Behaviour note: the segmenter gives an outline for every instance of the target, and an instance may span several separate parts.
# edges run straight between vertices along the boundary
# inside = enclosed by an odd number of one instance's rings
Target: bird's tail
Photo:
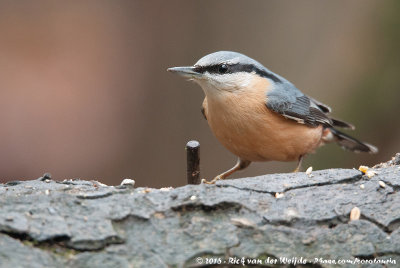
[[[324,130],[324,134],[322,138],[323,143],[335,142],[337,143],[343,148],[350,151],[355,152],[361,152],[376,153],[378,152],[378,148],[374,146],[364,142],[362,142],[344,133],[343,133],[332,127],[328,127]]]

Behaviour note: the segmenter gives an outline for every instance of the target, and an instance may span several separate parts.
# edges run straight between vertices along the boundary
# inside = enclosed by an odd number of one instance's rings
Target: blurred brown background
[[[316,169],[339,167],[348,168],[374,164],[386,160],[400,150],[400,126],[399,121],[400,83],[400,2],[375,0],[339,1],[119,1],[0,1],[0,181],[36,178],[48,171],[58,180],[73,178],[94,179],[113,186],[126,177],[136,180],[137,185],[156,187],[182,185],[186,183],[185,144],[189,139],[198,139],[201,144],[202,176],[210,178],[232,166],[236,160],[213,136],[200,112],[203,94],[199,86],[166,72],[167,67],[193,64],[202,56],[218,50],[234,50],[255,58],[267,67],[290,80],[304,92],[334,107],[334,116],[354,123],[358,127],[352,134],[379,147],[379,155],[352,154],[332,145],[326,146],[307,158],[304,167],[312,166]],[[287,172],[294,169],[295,163],[271,163],[254,163],[245,171],[237,173],[236,177],[250,176],[276,172]]]

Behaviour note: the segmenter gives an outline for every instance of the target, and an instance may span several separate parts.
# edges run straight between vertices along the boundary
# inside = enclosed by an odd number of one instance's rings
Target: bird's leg
[[[296,169],[292,172],[296,173],[300,171],[302,163],[304,156],[305,155],[301,155],[298,160],[298,163]]]
[[[250,165],[251,161],[245,160],[238,158],[237,162],[235,165],[235,166],[219,175],[214,178],[213,180],[209,181],[202,179],[202,183],[209,184],[215,184],[216,181],[224,179],[232,174],[237,171],[244,169]]]

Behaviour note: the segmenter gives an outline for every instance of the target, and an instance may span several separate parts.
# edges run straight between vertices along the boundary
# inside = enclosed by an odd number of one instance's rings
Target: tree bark
[[[284,267],[294,264],[299,265],[306,260],[311,267],[330,267],[333,261],[358,261],[355,266],[348,263],[340,266],[356,267],[368,262],[389,261],[386,265],[396,267],[400,262],[400,153],[392,160],[374,167],[375,175],[369,177],[354,169],[334,169],[315,171],[310,174],[303,173],[273,174],[250,178],[220,181],[215,185],[188,185],[174,189],[170,188],[154,189],[119,186],[106,186],[94,181],[73,180],[55,181],[48,175],[37,180],[9,182],[0,186],[0,267],[176,267],[209,266],[217,263],[222,267],[252,263],[268,266],[278,264]],[[350,211],[355,207],[359,208],[361,215],[359,219],[350,221]]]

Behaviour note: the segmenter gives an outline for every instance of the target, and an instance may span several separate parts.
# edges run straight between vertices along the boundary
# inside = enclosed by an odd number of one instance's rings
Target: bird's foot
[[[305,155],[301,155],[298,160],[298,163],[296,169],[292,172],[295,173],[296,173],[300,171],[301,169],[302,164],[304,156]]]
[[[216,176],[213,180],[209,181],[205,180],[207,179],[202,179],[201,182],[203,184],[215,184],[216,182],[217,181],[223,179],[219,174],[218,176]]]

